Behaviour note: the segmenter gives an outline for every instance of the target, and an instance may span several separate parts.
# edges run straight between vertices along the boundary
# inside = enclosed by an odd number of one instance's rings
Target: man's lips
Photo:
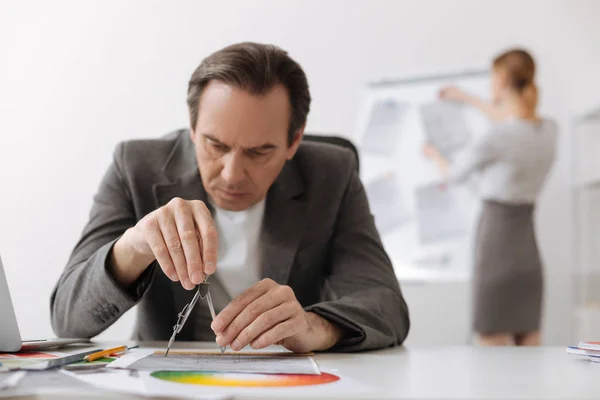
[[[224,189],[217,189],[227,196],[232,197],[241,197],[247,195],[247,193],[245,192],[235,191],[231,191]]]

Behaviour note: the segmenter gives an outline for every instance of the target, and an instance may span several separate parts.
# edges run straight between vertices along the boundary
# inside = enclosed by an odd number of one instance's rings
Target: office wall
[[[285,48],[306,68],[314,100],[308,124],[309,131],[339,133],[353,137],[365,80],[383,75],[398,76],[485,66],[497,51],[519,43],[533,50],[539,61],[542,111],[557,118],[563,129],[558,160],[538,208],[539,239],[547,267],[544,341],[549,344],[566,343],[568,336],[570,238],[569,113],[597,104],[600,66],[600,2],[592,0],[412,1],[324,1],[320,0],[256,1],[2,1],[0,7],[0,252],[5,264],[22,332],[27,337],[51,335],[48,298],[87,217],[93,193],[118,141],[138,137],[155,137],[187,123],[185,96],[187,78],[203,56],[229,43],[245,40],[272,42]],[[115,325],[104,337],[121,337],[130,333],[131,316]]]

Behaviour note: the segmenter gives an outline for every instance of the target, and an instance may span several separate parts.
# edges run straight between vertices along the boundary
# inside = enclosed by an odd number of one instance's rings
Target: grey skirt
[[[533,219],[534,205],[513,205],[490,201],[484,201],[475,240],[474,290],[473,297],[473,331],[483,334],[497,334],[508,333],[517,334],[538,331],[540,326],[543,286],[542,266],[535,235]]]

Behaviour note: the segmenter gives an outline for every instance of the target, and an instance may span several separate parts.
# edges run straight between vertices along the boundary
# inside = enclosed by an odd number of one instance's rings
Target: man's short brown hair
[[[198,117],[200,96],[208,83],[212,80],[218,80],[224,83],[249,92],[254,95],[264,95],[276,85],[280,84],[284,86],[288,93],[291,109],[291,117],[288,132],[288,143],[291,144],[297,131],[305,125],[310,106],[311,99],[306,75],[298,63],[289,57],[288,53],[276,46],[249,42],[245,42],[228,46],[206,57],[193,73],[189,82],[187,101],[190,113],[191,127],[195,129]]]

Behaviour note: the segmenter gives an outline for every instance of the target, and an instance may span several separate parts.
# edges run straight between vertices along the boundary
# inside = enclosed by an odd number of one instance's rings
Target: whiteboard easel
[[[462,220],[466,228],[460,233],[424,243],[424,219],[418,217],[424,215],[423,200],[419,198],[418,193],[424,193],[428,185],[436,185],[442,178],[435,166],[423,156],[422,150],[426,140],[426,133],[422,114],[423,106],[437,101],[440,89],[446,86],[458,86],[475,95],[486,98],[489,92],[489,74],[487,70],[456,72],[398,79],[386,79],[372,82],[368,84],[358,125],[357,144],[361,159],[361,177],[370,197],[371,208],[384,207],[389,211],[384,213],[384,217],[393,219],[397,227],[380,230],[384,245],[392,261],[397,277],[402,280],[441,281],[470,281],[472,260],[472,242],[480,201],[472,187],[458,186],[443,194],[452,198],[451,216]],[[487,119],[477,111],[465,106],[462,115],[473,138],[480,134],[490,125]],[[396,109],[402,109],[402,116],[392,141],[383,128],[377,128],[371,116],[377,108],[381,119],[391,120],[395,118],[386,115],[386,108],[391,113]],[[388,202],[393,193],[395,204]],[[388,194],[379,188],[388,186]],[[376,215],[376,219],[381,225],[382,217]],[[457,223],[455,219],[440,223]],[[386,144],[377,146],[377,139]],[[378,130],[375,136],[366,136]],[[391,192],[390,185],[395,185]]]

